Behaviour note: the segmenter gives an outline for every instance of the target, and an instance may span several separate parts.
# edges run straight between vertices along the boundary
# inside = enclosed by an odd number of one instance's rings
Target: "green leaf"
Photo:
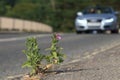
[[[52,53],[54,58],[57,58],[57,54],[58,53],[54,52]]]
[[[64,61],[63,58],[59,57],[59,63],[62,63]]]
[[[27,67],[32,67],[30,63],[28,61],[26,62],[22,65],[22,68]]]

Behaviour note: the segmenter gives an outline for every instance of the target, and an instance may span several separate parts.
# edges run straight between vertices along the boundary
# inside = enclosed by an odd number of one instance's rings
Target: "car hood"
[[[96,18],[101,19],[112,18],[110,17],[114,18],[116,16],[112,14],[84,14],[83,16],[79,16],[79,18],[83,18],[87,19]]]

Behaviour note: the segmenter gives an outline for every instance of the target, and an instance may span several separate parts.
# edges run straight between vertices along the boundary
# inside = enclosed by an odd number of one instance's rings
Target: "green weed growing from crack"
[[[46,50],[49,50],[49,53],[46,55],[45,55],[41,53],[39,48],[38,45],[36,38],[28,38],[26,42],[26,50],[23,50],[23,52],[26,56],[27,57],[27,61],[21,66],[24,67],[31,67],[32,69],[31,73],[29,74],[31,75],[35,75],[41,73],[45,73],[48,69],[52,67],[53,65],[62,63],[64,61],[63,56],[64,58],[64,54],[61,53],[62,48],[58,46],[58,44],[59,40],[60,40],[62,39],[60,34],[58,34],[54,33],[52,37],[52,40],[51,47]],[[47,63],[48,64],[44,64],[41,62],[46,61]]]

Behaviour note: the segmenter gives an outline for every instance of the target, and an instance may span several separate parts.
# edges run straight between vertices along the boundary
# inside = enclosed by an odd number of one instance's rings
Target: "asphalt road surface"
[[[22,62],[23,64],[26,59],[26,58],[24,54],[22,52],[25,48],[25,42],[26,38],[33,36],[36,36],[40,49],[43,54],[45,54],[48,52],[44,51],[44,50],[49,47],[50,47],[51,39],[52,34],[25,34],[27,33],[21,34],[7,34],[3,33],[1,34],[0,35],[0,80],[5,80],[2,78],[5,78],[9,76],[23,74],[29,72],[29,69],[24,68],[21,68]],[[62,52],[66,54],[66,56],[65,60],[63,64],[67,64],[70,63],[86,58],[90,57],[91,54],[96,54],[101,51],[101,52],[105,50],[115,46],[119,44],[120,44],[120,34],[84,34],[78,35],[74,33],[65,33],[67,34],[62,34],[62,39],[59,43],[60,46],[64,48]]]

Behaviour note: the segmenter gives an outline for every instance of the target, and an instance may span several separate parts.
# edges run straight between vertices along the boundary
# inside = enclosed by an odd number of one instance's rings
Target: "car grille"
[[[88,29],[95,30],[96,29],[100,29],[100,26],[88,26]]]
[[[102,19],[88,19],[87,22],[88,29],[100,29]]]
[[[99,19],[88,19],[87,22],[101,22],[103,20]]]

